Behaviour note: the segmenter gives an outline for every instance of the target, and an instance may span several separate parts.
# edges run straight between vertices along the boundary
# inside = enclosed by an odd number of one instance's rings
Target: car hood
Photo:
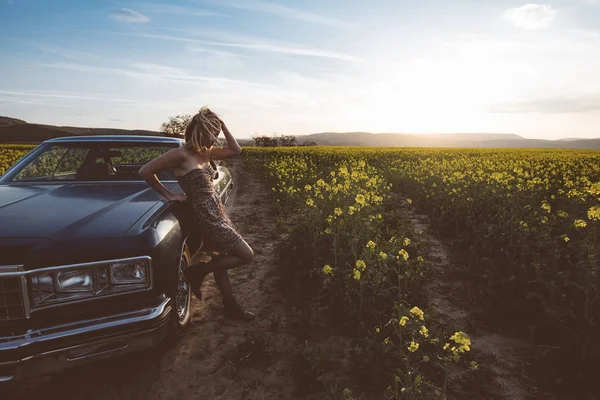
[[[19,184],[0,185],[0,238],[48,238],[56,240],[116,237],[125,235],[131,226],[159,202],[164,201],[161,196],[144,182],[129,183],[83,183],[27,185]]]

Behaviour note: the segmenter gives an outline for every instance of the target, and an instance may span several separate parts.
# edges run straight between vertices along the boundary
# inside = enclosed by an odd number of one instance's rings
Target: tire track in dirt
[[[525,354],[531,353],[531,347],[528,343],[477,327],[476,332],[472,330],[477,323],[473,323],[474,313],[469,311],[461,297],[468,293],[467,285],[453,271],[447,246],[432,234],[430,225],[427,216],[416,213],[412,207],[408,206],[407,199],[403,198],[398,202],[403,205],[404,210],[412,224],[415,233],[421,235],[429,243],[430,249],[429,260],[432,271],[432,278],[427,285],[426,290],[429,305],[436,315],[437,320],[446,326],[466,332],[471,339],[473,352],[480,365],[491,378],[493,385],[489,387],[483,387],[487,399],[528,400],[538,398],[536,390],[531,379],[527,378],[523,360]],[[469,396],[470,388],[464,388],[458,390]],[[455,382],[460,385],[460,379],[456,378]]]
[[[252,264],[230,271],[235,293],[240,304],[258,315],[252,322],[236,322],[223,319],[221,298],[212,277],[207,278],[203,288],[205,298],[201,303],[194,299],[192,305],[192,321],[185,336],[174,346],[168,349],[160,348],[93,364],[23,384],[4,394],[13,399],[115,400],[258,399],[287,399],[293,397],[294,385],[289,359],[297,342],[291,333],[286,332],[287,320],[283,296],[278,289],[274,250],[278,240],[275,215],[265,182],[257,176],[245,170],[243,160],[230,160],[225,164],[231,169],[234,179],[234,193],[226,208],[236,227],[256,253]]]

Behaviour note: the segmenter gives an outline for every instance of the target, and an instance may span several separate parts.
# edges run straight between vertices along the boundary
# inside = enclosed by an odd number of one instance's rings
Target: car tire
[[[173,343],[182,338],[191,319],[191,301],[192,297],[191,286],[185,279],[183,272],[189,265],[191,261],[191,255],[187,245],[184,245],[181,256],[179,258],[179,266],[173,273],[168,293],[172,300],[173,307],[173,311],[170,318],[169,342]]]

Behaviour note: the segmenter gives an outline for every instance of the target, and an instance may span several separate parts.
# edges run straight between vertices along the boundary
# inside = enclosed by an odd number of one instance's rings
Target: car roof
[[[131,135],[91,135],[87,136],[69,136],[50,139],[45,142],[50,143],[68,143],[99,142],[125,142],[148,143],[174,143],[181,144],[185,141],[182,139],[173,137],[157,136]]]

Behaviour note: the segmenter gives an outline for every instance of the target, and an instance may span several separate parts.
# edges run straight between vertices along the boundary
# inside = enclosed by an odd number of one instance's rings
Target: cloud
[[[144,3],[140,3],[139,6],[145,10],[155,13],[167,13],[187,16],[208,17],[225,17],[226,15],[216,12],[208,10],[198,8],[194,7],[187,7],[176,5],[164,4]]]
[[[188,46],[188,52],[202,54],[198,62],[203,65],[209,67],[242,67],[245,65],[242,59],[247,57],[236,55],[235,53],[217,50],[209,48],[193,46]]]
[[[62,69],[66,70],[84,72],[119,75],[136,78],[141,78],[183,83],[195,85],[205,85],[209,84],[243,86],[250,87],[268,87],[269,85],[258,83],[227,78],[196,75],[189,74],[183,69],[157,64],[147,63],[133,64],[134,69],[126,69],[70,63],[50,63],[42,65],[46,67]]]
[[[0,90],[0,95],[6,95],[13,99],[21,99],[25,98],[42,99],[42,101],[55,100],[107,100],[112,102],[129,103],[135,103],[139,102],[138,100],[108,97],[103,95],[92,95],[79,93],[59,92],[37,92],[14,90]]]
[[[150,21],[149,18],[133,10],[125,8],[122,8],[110,14],[111,18],[119,21],[133,23],[145,23]]]
[[[600,94],[595,95],[576,97],[551,97],[525,100],[521,101],[495,104],[490,107],[490,111],[494,113],[504,113],[508,114],[527,113],[558,114],[595,112],[600,110]]]
[[[78,51],[57,46],[49,45],[41,43],[25,43],[29,46],[47,53],[56,55],[65,58],[74,60],[85,59],[98,59],[98,56],[90,53]]]
[[[343,21],[309,12],[304,11],[277,4],[249,0],[237,1],[226,0],[228,1],[219,0],[217,4],[220,6],[231,8],[257,12],[267,13],[290,19],[298,20],[318,24],[342,28],[351,28],[355,27],[354,25]]]
[[[520,7],[510,9],[505,12],[505,17],[514,27],[533,30],[549,28],[556,16],[557,12],[551,5],[543,4],[527,4]]]
[[[261,38],[237,37],[238,41],[216,40],[197,39],[186,37],[158,34],[146,34],[128,33],[128,35],[145,38],[175,41],[188,43],[230,48],[236,48],[248,50],[278,53],[288,54],[302,56],[336,59],[347,61],[358,61],[357,57],[348,54],[306,46],[270,40]]]

